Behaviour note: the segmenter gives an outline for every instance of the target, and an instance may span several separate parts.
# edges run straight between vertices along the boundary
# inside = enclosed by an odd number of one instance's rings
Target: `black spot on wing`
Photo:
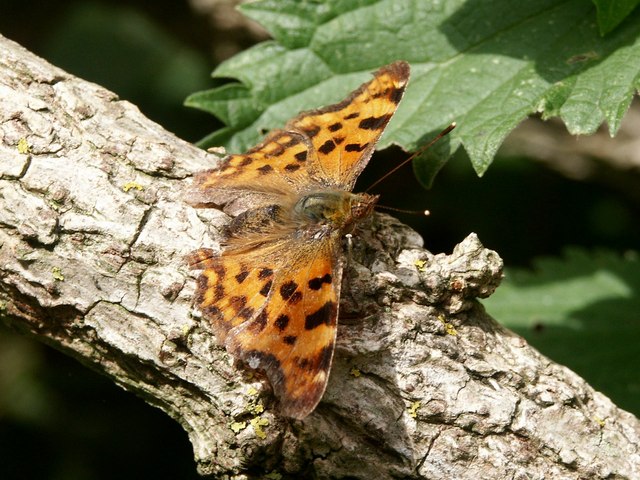
[[[334,346],[332,341],[332,343],[324,347],[319,353],[316,358],[318,368],[326,372],[330,369],[333,354]]]
[[[280,288],[280,293],[281,297],[285,300],[289,300],[294,294],[298,287],[297,283],[293,281],[291,281],[284,283]]]
[[[290,148],[300,143],[300,139],[298,136],[294,136],[284,143],[282,145],[285,149]]]
[[[271,289],[273,282],[272,280],[268,280],[263,286],[261,290],[259,292],[262,296],[267,297]]]
[[[308,358],[302,358],[299,357],[295,358],[296,365],[297,365],[299,369],[304,370],[313,371],[313,363],[312,359]]]
[[[297,161],[302,162],[306,161],[307,157],[307,150],[296,153],[294,156],[295,157]]]
[[[260,333],[266,327],[268,318],[268,312],[266,308],[259,313],[251,324],[250,329],[255,333]]]
[[[360,152],[367,148],[369,144],[367,143],[361,144],[355,143],[351,143],[344,146],[345,151],[350,152]]]
[[[200,275],[197,280],[197,290],[199,291],[203,291],[207,289],[208,287],[208,277],[204,275]]]
[[[265,155],[270,156],[276,156],[274,157],[280,156],[286,151],[282,144],[276,143],[272,143],[268,145],[272,150]]]
[[[288,299],[288,303],[294,305],[298,303],[299,303],[302,298],[302,293],[299,291],[297,291]]]
[[[358,125],[360,129],[369,130],[377,130],[382,128],[391,118],[392,114],[385,114],[387,115],[382,115],[378,117],[368,117],[361,120]]]
[[[397,105],[400,101],[402,98],[404,91],[404,86],[399,88],[395,87],[394,87],[390,93],[389,98],[390,101]]]
[[[333,141],[333,140],[329,139],[322,145],[318,148],[318,151],[323,154],[328,154],[333,151],[336,147],[336,145]]]
[[[288,316],[284,314],[282,314],[278,316],[279,317],[275,320],[274,324],[280,331],[284,331],[287,327],[289,323],[290,320]]]
[[[313,126],[310,126],[302,129],[302,130],[309,138],[313,138],[314,137],[318,134],[321,129],[321,127],[317,125]]]
[[[249,273],[249,271],[245,270],[243,270],[235,276],[235,278],[238,284],[240,284],[244,282]]]
[[[218,301],[222,299],[223,298],[225,294],[225,290],[223,285],[219,283],[217,283],[214,287],[214,301]]]
[[[263,268],[259,271],[258,276],[258,278],[261,279],[265,279],[273,275],[273,270],[269,268]]]
[[[215,262],[211,267],[214,271],[218,277],[218,281],[222,281],[225,278],[226,274],[226,269],[221,265],[223,264]]]
[[[256,169],[261,173],[259,174],[265,175],[273,171],[273,167],[271,165],[267,164],[266,164]]]
[[[247,320],[253,317],[255,313],[255,309],[251,307],[246,307],[247,300],[247,296],[234,296],[229,299],[229,303],[232,308],[236,311],[236,315],[246,320]]]
[[[222,311],[216,306],[207,306],[202,308],[202,312],[205,317],[210,319],[217,320],[222,319],[223,317]]]
[[[305,330],[312,330],[319,326],[323,324],[330,325],[337,312],[337,308],[335,302],[331,301],[327,301],[323,306],[316,311],[306,316],[305,321]]]
[[[289,172],[293,172],[296,171],[301,167],[300,164],[289,164],[285,166],[284,169]]]
[[[328,126],[329,131],[334,132],[339,130],[343,128],[342,124],[339,122],[337,122]]]
[[[319,290],[322,286],[323,283],[331,284],[332,283],[332,279],[331,275],[328,273],[321,277],[316,277],[310,280],[309,279],[308,285],[310,289],[315,290]]]
[[[229,303],[232,308],[237,312],[243,308],[244,308],[247,302],[247,297],[245,296],[234,296],[229,299]]]
[[[350,114],[342,118],[346,119],[344,120],[353,119],[359,117],[359,112],[354,112]]]
[[[289,345],[293,345],[295,344],[297,340],[297,336],[287,335],[289,336],[284,336],[283,341],[285,343]]]
[[[333,342],[324,347],[316,354],[310,357],[299,357],[295,359],[297,365],[300,369],[312,372],[319,370],[327,372],[330,369],[334,346]]]

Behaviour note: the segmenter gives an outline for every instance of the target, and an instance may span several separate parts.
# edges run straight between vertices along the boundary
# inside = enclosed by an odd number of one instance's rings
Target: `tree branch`
[[[569,370],[551,362],[491,319],[474,298],[490,295],[500,281],[502,262],[494,252],[484,249],[475,235],[470,235],[449,255],[433,255],[422,249],[420,236],[390,217],[377,214],[356,239],[343,288],[342,315],[335,360],[327,391],[318,409],[302,423],[278,417],[267,382],[234,364],[190,306],[195,285],[183,256],[200,246],[218,248],[219,231],[228,218],[217,210],[195,210],[185,203],[184,188],[192,174],[213,165],[217,159],[173,136],[105,89],[67,74],[5,39],[0,38],[0,127],[2,134],[0,170],[0,318],[10,326],[68,353],[174,417],[188,431],[201,474],[246,478],[274,470],[297,478],[313,474],[319,477],[465,479],[488,478],[620,479],[640,478],[640,423]]]

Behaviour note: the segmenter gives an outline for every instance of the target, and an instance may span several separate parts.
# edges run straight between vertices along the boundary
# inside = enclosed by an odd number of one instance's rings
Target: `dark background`
[[[95,479],[125,476],[135,478],[197,478],[186,433],[172,419],[61,353],[0,328],[0,479]],[[258,30],[236,23],[230,11],[218,12],[218,20],[192,10],[186,2],[169,1],[23,2],[0,2],[0,32],[56,65],[80,77],[101,84],[138,106],[143,113],[186,140],[196,141],[221,125],[212,116],[181,106],[188,94],[211,87],[209,74],[219,61],[265,37]],[[605,247],[621,252],[640,245],[639,200],[613,183],[594,178],[572,180],[526,158],[499,156],[482,180],[476,176],[463,152],[447,163],[430,191],[423,190],[408,166],[375,188],[385,205],[414,210],[430,209],[432,216],[397,215],[422,233],[428,250],[447,253],[470,232],[476,232],[485,246],[498,251],[508,266],[527,267],[535,256],[560,255],[566,246]],[[376,155],[358,182],[361,191],[408,156],[397,148]]]

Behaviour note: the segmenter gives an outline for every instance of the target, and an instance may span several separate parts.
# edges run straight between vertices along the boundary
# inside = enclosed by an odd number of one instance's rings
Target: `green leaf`
[[[238,79],[244,87],[241,113],[232,117],[223,102],[239,102],[239,98],[226,98],[227,91],[219,88],[190,98],[191,105],[207,108],[228,124],[227,131],[234,131],[223,146],[236,153],[257,143],[265,131],[280,127],[300,111],[342,100],[351,90],[371,77],[369,72],[384,64],[403,58],[412,64],[412,75],[406,95],[380,142],[379,149],[394,143],[413,151],[454,120],[459,127],[450,134],[447,150],[453,155],[460,146],[466,150],[478,175],[485,172],[506,135],[529,114],[540,113],[546,118],[559,116],[572,134],[592,134],[605,120],[613,136],[640,83],[640,14],[636,12],[605,38],[599,36],[595,8],[582,0],[539,0],[515,3],[505,0],[454,0],[445,2],[426,0],[329,0],[323,1],[267,0],[243,5],[242,10],[269,28],[275,39],[258,45],[219,65],[213,76]],[[415,168],[426,185],[440,165],[422,165],[418,159]]]
[[[280,44],[290,49],[301,48],[309,44],[313,35],[316,25],[323,22],[325,18],[333,16],[328,3],[322,2],[290,2],[278,0],[267,0],[260,2],[255,2],[241,5],[240,9],[244,14],[262,24]]]
[[[217,88],[192,94],[185,100],[185,105],[201,109],[214,115],[227,125],[235,125],[245,123],[252,120],[255,116],[260,114],[261,110],[260,106],[251,95],[247,87],[241,84],[231,83]]]
[[[631,12],[635,9],[640,2],[640,0],[593,0],[593,2],[596,6],[597,10],[597,16],[600,32],[603,36],[611,31],[627,18]]]
[[[530,343],[555,361],[566,365],[584,377],[589,383],[609,396],[620,406],[640,415],[640,405],[637,400],[640,389],[640,375],[636,364],[640,356],[640,261],[637,254],[631,252],[623,257],[608,251],[590,253],[577,249],[567,250],[564,258],[542,258],[535,262],[533,271],[521,269],[507,269],[505,280],[492,297],[483,301],[488,312],[503,324],[521,334]]]

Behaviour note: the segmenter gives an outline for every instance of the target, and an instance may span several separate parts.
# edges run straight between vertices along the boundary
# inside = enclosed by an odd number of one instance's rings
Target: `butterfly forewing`
[[[202,172],[196,175],[192,195],[192,203],[239,204],[239,208],[224,209],[234,215],[248,208],[278,202],[283,195],[301,190],[317,172],[317,167],[313,168],[311,145],[308,138],[300,133],[278,130],[273,132],[260,144],[243,154],[231,155],[224,159],[220,168]]]
[[[360,87],[342,102],[316,110],[302,113],[287,124],[286,130],[304,132],[311,140],[324,178],[328,179],[333,186],[347,190],[351,190],[358,176],[364,168],[374,150],[375,145],[395,111],[403,95],[409,76],[409,66],[404,62],[396,62],[378,70],[374,75],[374,79]]]
[[[275,130],[260,144],[243,154],[228,156],[219,169],[202,172],[195,179],[197,202],[203,202],[203,192],[209,202],[222,204],[226,198],[241,196],[251,192],[263,192],[266,198],[261,204],[269,203],[275,193],[279,194],[287,191],[302,192],[315,185],[335,187],[350,191],[355,181],[374,151],[376,143],[396,109],[402,97],[409,75],[409,66],[404,62],[396,62],[378,70],[371,81],[363,85],[342,102],[319,109],[302,113],[287,123],[284,130]],[[251,198],[254,202],[259,201],[254,194]]]

